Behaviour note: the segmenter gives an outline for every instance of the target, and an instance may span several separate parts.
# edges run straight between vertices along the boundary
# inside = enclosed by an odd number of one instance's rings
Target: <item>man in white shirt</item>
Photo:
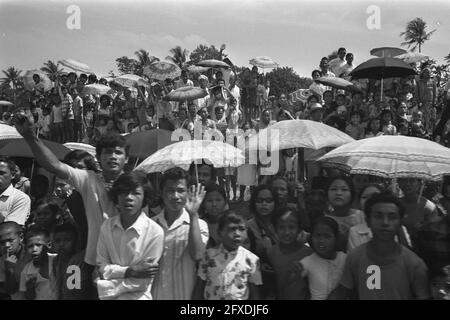
[[[207,91],[208,94],[205,97],[197,99],[195,101],[197,108],[197,110],[200,110],[202,108],[207,106],[210,98],[209,90],[207,87],[208,83],[208,79],[207,76],[203,75],[200,75],[198,79],[199,80],[200,88],[201,88]]]
[[[335,74],[331,71],[329,69],[329,61],[327,57],[323,57],[320,62],[320,63],[319,67],[323,77],[335,77]]]
[[[240,99],[241,101],[240,89],[236,84],[236,80],[235,76],[231,77],[230,76],[229,83],[230,81],[229,90],[231,93],[231,94],[237,102],[237,108],[240,109]],[[269,89],[270,91],[270,88]]]
[[[153,218],[164,230],[165,235],[163,256],[160,262],[160,268],[152,288],[152,295],[155,300],[187,300],[191,299],[196,280],[197,268],[196,264],[203,256],[209,236],[208,227],[205,221],[199,219],[198,210],[205,194],[204,187],[199,184],[197,188],[193,187],[188,191],[187,181],[188,177],[186,172],[179,168],[174,168],[167,171],[163,176],[160,187],[164,204],[164,210]]]
[[[340,70],[346,63],[345,59],[346,55],[346,49],[342,47],[338,49],[338,57],[330,61],[329,62],[329,66],[332,72],[337,76],[341,75],[340,74]]]
[[[181,87],[191,86],[192,87],[194,86],[193,82],[189,79],[188,80],[188,75],[186,70],[182,70],[181,72],[180,81],[179,79],[176,83],[176,89],[180,88]]]
[[[12,180],[12,172],[14,172],[16,166],[14,162],[5,157],[1,157],[0,160],[0,223],[2,222],[13,221],[22,226],[24,225],[30,213],[31,202],[30,197],[21,191],[14,188],[11,182]]]
[[[343,78],[347,80],[351,80],[350,79],[349,75],[354,68],[353,61],[354,57],[352,53],[347,53],[346,58],[346,62],[339,70],[337,74],[338,76]]]

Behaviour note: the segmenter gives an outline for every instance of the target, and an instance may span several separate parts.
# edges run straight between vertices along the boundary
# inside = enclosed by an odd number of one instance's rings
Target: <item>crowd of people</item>
[[[270,79],[259,73],[256,67],[238,73],[228,70],[192,75],[185,69],[178,80],[155,81],[148,87],[124,87],[92,75],[69,73],[56,79],[54,88],[47,92],[29,91],[26,100],[2,114],[3,123],[14,125],[32,150],[36,164],[43,172],[26,178],[15,161],[5,157],[0,158],[0,294],[3,299],[55,300],[78,299],[117,299],[164,300],[215,299],[238,300],[257,299],[280,300],[369,299],[448,299],[450,270],[450,173],[439,184],[427,184],[416,178],[398,178],[398,188],[389,180],[371,176],[346,174],[335,169],[321,167],[315,160],[318,155],[305,152],[307,181],[300,182],[296,150],[283,150],[278,174],[263,176],[259,170],[261,165],[247,163],[237,168],[215,168],[207,162],[185,171],[176,167],[158,175],[126,170],[130,147],[123,135],[141,131],[158,129],[199,131],[204,135],[209,130],[218,131],[225,137],[229,131],[259,131],[277,122],[292,119],[308,119],[332,126],[357,139],[386,135],[405,135],[431,139],[450,147],[448,122],[450,97],[446,91],[441,96],[425,64],[417,77],[387,79],[383,85],[374,81],[354,81],[359,91],[345,92],[315,82],[321,76],[337,76],[348,79],[353,67],[353,55],[340,47],[337,59],[321,58],[318,70],[312,71],[313,83],[306,101],[294,101],[286,91],[276,98],[271,94]],[[41,139],[63,142],[82,142],[96,146],[96,157],[84,151],[72,151],[60,162]],[[198,86],[206,90],[209,95],[195,100],[177,103],[164,98],[172,91],[185,86]],[[109,85],[112,91],[106,95],[82,95],[84,85],[96,83]]]

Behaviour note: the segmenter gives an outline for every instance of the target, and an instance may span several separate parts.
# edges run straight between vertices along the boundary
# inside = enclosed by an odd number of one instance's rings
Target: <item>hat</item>
[[[202,74],[202,75],[199,76],[198,80],[204,80],[208,81],[208,77]]]
[[[317,103],[313,103],[310,107],[310,111],[312,112],[316,110],[322,110],[323,108],[321,104]]]
[[[347,108],[344,106],[342,105],[337,108],[337,113],[339,113],[337,114],[342,113],[347,111]]]

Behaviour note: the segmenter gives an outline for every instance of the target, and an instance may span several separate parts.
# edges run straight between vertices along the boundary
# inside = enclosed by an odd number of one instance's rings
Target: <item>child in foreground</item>
[[[244,218],[231,211],[229,211],[220,218],[218,228],[222,243],[218,247],[208,249],[205,254],[199,265],[197,283],[193,295],[193,299],[198,300],[256,300],[260,299],[259,287],[262,283],[259,261],[258,257],[242,246],[247,237],[247,226]]]

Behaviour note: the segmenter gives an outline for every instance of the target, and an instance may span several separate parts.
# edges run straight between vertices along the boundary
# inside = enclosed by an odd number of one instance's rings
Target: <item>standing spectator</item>
[[[337,57],[329,62],[329,66],[331,70],[336,76],[340,76],[342,72],[341,71],[342,67],[346,64],[345,56],[346,58],[346,49],[342,47],[338,49],[338,57]]]
[[[354,57],[352,53],[347,53],[345,57],[346,61],[346,63],[341,66],[337,74],[338,76],[347,80],[351,79],[349,75],[354,68],[353,61]]]
[[[193,87],[194,85],[192,81],[188,78],[188,74],[186,70],[182,70],[181,72],[180,79],[175,84],[176,89],[187,86],[189,86]]]
[[[197,269],[196,264],[202,258],[209,236],[207,224],[198,217],[198,211],[205,194],[204,188],[200,185],[192,186],[188,192],[187,183],[187,174],[179,168],[169,169],[163,176],[160,186],[164,203],[164,208],[162,212],[153,218],[164,230],[165,236],[163,257],[161,261],[159,271],[152,289],[152,293],[155,300],[186,300],[192,297],[196,279]]]
[[[74,134],[74,140],[75,142],[79,142],[81,141],[84,134],[85,129],[83,123],[84,125],[84,118],[83,101],[79,94],[78,90],[75,88],[73,88],[71,93],[72,93],[73,102],[74,124],[73,130]]]
[[[16,169],[16,164],[11,160],[4,157],[0,157],[0,222],[13,221],[22,226],[24,225],[30,213],[30,209],[31,201],[28,195],[21,191],[14,188],[12,183],[13,175]]]
[[[436,104],[437,90],[435,81],[431,77],[431,72],[429,68],[424,68],[420,75],[420,79],[417,84],[416,93],[417,102],[419,103],[419,106],[424,115],[424,122],[427,133],[433,132],[435,126],[436,116],[436,110],[435,106]]]
[[[28,195],[30,190],[30,181],[27,177],[23,176],[20,168],[16,163],[15,168],[13,174],[12,182],[15,188],[19,190]]]

